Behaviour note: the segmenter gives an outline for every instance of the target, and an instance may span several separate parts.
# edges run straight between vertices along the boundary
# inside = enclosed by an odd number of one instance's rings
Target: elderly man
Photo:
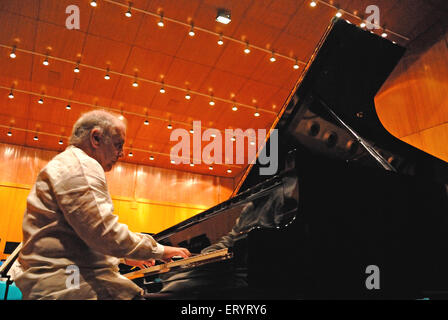
[[[135,299],[141,297],[142,289],[118,273],[119,258],[124,258],[129,265],[154,265],[154,259],[168,261],[174,256],[188,257],[190,253],[187,249],[160,245],[151,236],[131,232],[127,226],[118,222],[118,217],[113,214],[113,205],[108,190],[104,172],[109,171],[122,155],[126,129],[125,124],[114,115],[102,110],[87,112],[75,123],[69,145],[66,150],[52,159],[40,173],[27,199],[27,205],[23,221],[23,247],[18,259],[23,272],[14,280],[22,292],[24,299]]]

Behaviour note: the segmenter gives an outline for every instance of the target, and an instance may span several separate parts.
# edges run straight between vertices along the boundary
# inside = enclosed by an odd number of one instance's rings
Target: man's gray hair
[[[124,119],[119,121],[118,115],[112,113],[104,110],[95,110],[83,114],[76,122],[73,127],[72,133],[69,139],[69,145],[80,146],[89,140],[89,136],[92,129],[99,128],[106,137],[111,137],[112,133],[112,129],[122,125],[126,128],[126,123]]]

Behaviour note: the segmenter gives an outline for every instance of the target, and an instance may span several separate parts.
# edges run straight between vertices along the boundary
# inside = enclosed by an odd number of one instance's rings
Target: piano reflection
[[[448,292],[448,259],[447,188],[448,168],[446,163],[395,138],[384,129],[375,111],[374,97],[403,55],[404,48],[339,19],[335,19],[321,40],[303,75],[288,99],[275,127],[278,131],[279,171],[275,176],[259,175],[260,163],[250,166],[236,194],[226,201],[155,235],[155,239],[162,244],[186,247],[196,255],[189,258],[125,274],[145,289],[152,298],[197,299],[381,299],[387,298],[412,299],[446,297]]]

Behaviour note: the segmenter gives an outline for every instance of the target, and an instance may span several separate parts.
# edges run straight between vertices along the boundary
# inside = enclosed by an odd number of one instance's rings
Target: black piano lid
[[[384,38],[341,19],[335,18],[322,38],[306,70],[288,99],[286,108],[276,127],[279,131],[279,144],[288,144],[279,148],[283,153],[298,146],[300,142],[293,131],[297,129],[298,122],[302,120],[306,110],[310,109],[322,119],[340,126],[328,112],[323,112],[322,105],[326,105],[335,115],[363,139],[368,142],[387,159],[392,157],[400,159],[397,172],[418,176],[445,183],[448,181],[448,167],[447,163],[420,150],[392,136],[381,123],[377,115],[374,102],[375,96],[400,60],[405,52],[404,48]],[[259,170],[254,170],[260,165],[256,163],[251,169],[240,190],[245,190],[254,181],[259,181],[261,177],[256,177]],[[335,157],[348,162],[354,159],[340,153]],[[366,161],[364,156],[363,160],[358,159],[358,164],[366,164],[373,159]],[[317,153],[323,149],[317,147],[318,141],[316,141],[316,149]],[[312,143],[306,148],[313,149]],[[338,153],[327,149],[327,155],[331,152]],[[321,105],[316,108],[316,104]]]

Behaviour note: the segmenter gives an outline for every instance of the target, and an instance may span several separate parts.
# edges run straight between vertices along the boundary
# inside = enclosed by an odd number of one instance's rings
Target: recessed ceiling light
[[[231,15],[229,10],[223,9],[218,9],[218,13],[216,19],[216,21],[221,23],[223,24],[227,24],[231,22]]]

